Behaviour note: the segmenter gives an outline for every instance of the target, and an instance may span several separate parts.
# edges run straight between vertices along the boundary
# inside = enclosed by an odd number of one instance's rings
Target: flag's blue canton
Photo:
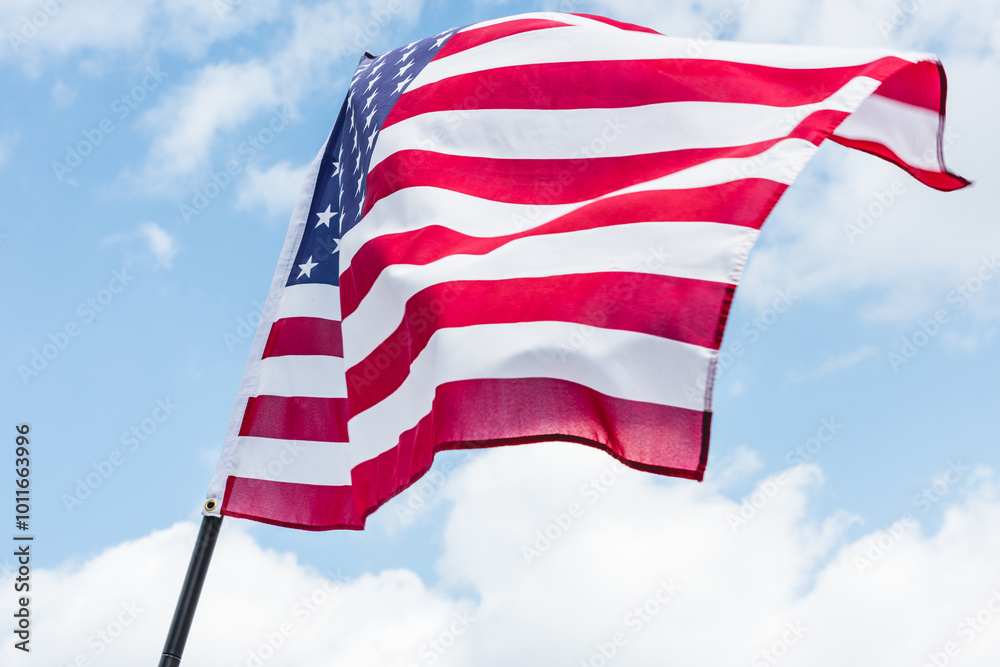
[[[458,29],[454,29],[388,52],[374,59],[363,57],[349,87],[347,98],[332,132],[323,157],[306,226],[287,285],[310,283],[339,284],[339,248],[341,235],[359,223],[365,195],[365,184],[369,163],[379,131],[390,111],[407,86]]]

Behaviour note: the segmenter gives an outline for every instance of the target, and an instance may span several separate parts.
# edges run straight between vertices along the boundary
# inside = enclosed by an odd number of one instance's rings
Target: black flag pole
[[[222,517],[205,515],[203,519],[195,544],[192,555],[158,667],[176,667],[180,665],[183,652],[221,526]],[[206,509],[211,512],[215,507],[215,501],[211,500],[206,503]]]

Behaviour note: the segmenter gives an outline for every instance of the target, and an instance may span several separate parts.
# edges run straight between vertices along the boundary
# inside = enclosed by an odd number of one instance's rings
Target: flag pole
[[[222,517],[204,515],[186,575],[158,667],[179,667],[184,648],[192,623],[222,522]],[[209,511],[215,510],[216,501],[210,499],[204,507]]]

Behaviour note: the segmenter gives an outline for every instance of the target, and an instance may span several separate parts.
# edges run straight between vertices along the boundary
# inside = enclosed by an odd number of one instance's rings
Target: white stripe
[[[328,485],[350,485],[350,448],[348,443],[335,443],[276,439],[242,436],[237,439],[232,475],[245,478],[305,484]]]
[[[256,396],[268,395],[288,397],[347,398],[344,360],[338,357],[315,355],[290,355],[265,358],[261,360],[259,375],[254,392]]]
[[[741,146],[784,137],[803,119],[819,110],[853,111],[879,86],[879,82],[869,77],[856,77],[826,99],[805,105],[786,107],[752,104],[684,101],[611,109],[485,109],[430,112],[406,119],[383,130],[376,143],[371,163],[373,167],[397,151],[418,149],[451,155],[500,159],[577,160],[647,154],[679,150]]]
[[[886,146],[908,164],[926,170],[943,171],[938,161],[937,141],[941,115],[932,110],[908,104],[878,95],[871,95],[860,108],[840,125],[834,135],[850,139],[872,141]]]
[[[759,233],[757,229],[720,223],[684,222],[646,222],[527,237],[512,241],[484,255],[451,255],[426,265],[393,265],[384,269],[358,307],[343,323],[345,362],[349,367],[362,360],[392,334],[402,320],[405,301],[421,290],[438,283],[463,280],[502,280],[526,277],[542,277],[577,273],[634,272],[681,277],[734,284],[742,258]]]
[[[289,286],[284,290],[275,320],[290,317],[311,317],[332,320],[340,320],[341,314],[339,287],[320,283],[311,283]]]
[[[306,226],[321,162],[327,146],[325,142],[310,166],[296,200],[282,250],[272,280],[265,305],[251,347],[248,360],[230,419],[219,460],[208,491],[208,498],[216,501],[220,507],[231,467],[237,439],[248,401],[257,383],[260,361],[286,285],[294,263],[296,254]],[[217,509],[211,513],[218,514]]]
[[[726,158],[709,161],[678,172],[593,199],[571,204],[549,205],[530,205],[492,201],[443,189],[424,187],[403,188],[377,201],[364,219],[364,224],[355,226],[344,235],[341,245],[340,271],[345,272],[358,250],[367,242],[382,235],[415,230],[431,225],[439,225],[470,236],[493,237],[516,233],[542,225],[594,201],[633,192],[704,187],[726,183],[749,177],[790,184],[817,149],[816,145],[801,139],[789,139],[778,143],[760,155],[744,158]]]
[[[880,49],[842,48],[697,40],[624,30],[610,30],[603,24],[599,26],[576,26],[558,29],[558,40],[550,30],[529,31],[488,42],[439,60],[431,61],[408,86],[408,91],[454,76],[503,67],[559,62],[628,61],[671,58],[725,61],[791,69],[805,69],[862,65],[890,55],[913,62],[935,59],[931,54]]]
[[[449,382],[473,379],[538,377],[560,379],[580,384],[612,397],[705,411],[705,375],[717,353],[706,348],[639,333],[586,327],[564,322],[524,322],[512,324],[492,324],[440,330],[433,335],[427,346],[413,363],[408,377],[396,392],[349,421],[352,466],[372,458],[396,445],[400,434],[411,428],[430,411],[437,386]],[[576,346],[572,343],[584,332],[584,344]]]

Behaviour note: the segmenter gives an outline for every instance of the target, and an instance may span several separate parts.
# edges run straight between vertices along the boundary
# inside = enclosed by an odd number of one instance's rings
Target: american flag
[[[427,472],[436,451],[564,439],[597,447],[637,469],[701,480],[708,451],[713,381],[728,310],[748,254],[767,215],[825,138],[891,160],[930,187],[951,191],[968,183],[945,169],[941,152],[946,84],[940,62],[928,54],[685,40],[596,16],[535,12],[451,30],[360,62],[332,133],[309,172],[289,228],[209,495],[223,514],[307,529],[362,528],[369,514]]]

